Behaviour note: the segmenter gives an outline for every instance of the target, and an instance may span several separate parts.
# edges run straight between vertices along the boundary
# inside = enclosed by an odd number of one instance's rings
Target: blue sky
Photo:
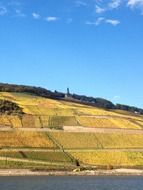
[[[0,82],[23,84],[41,86],[53,90],[65,91],[70,86],[71,92],[81,94],[97,97],[101,97],[106,98],[116,103],[123,103],[143,107],[143,100],[142,102],[143,92],[142,86],[143,80],[143,15],[143,0],[53,0],[0,0]]]

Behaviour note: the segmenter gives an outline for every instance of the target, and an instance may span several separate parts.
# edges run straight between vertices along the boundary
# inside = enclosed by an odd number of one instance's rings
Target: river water
[[[0,190],[143,190],[143,177],[133,177],[135,176],[130,177],[124,176],[120,177],[112,176],[99,177],[95,176],[87,176],[83,177],[77,176],[70,176],[72,177],[66,176],[55,177],[49,176],[45,177],[39,176],[41,177],[0,177]]]

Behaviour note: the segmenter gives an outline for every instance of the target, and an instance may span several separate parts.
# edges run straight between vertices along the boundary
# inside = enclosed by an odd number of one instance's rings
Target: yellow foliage
[[[121,128],[136,129],[140,129],[142,128],[138,125],[132,122],[128,119],[120,118],[114,118],[116,119],[111,119],[112,122],[117,126],[119,127],[117,128]]]
[[[137,123],[143,127],[143,121],[136,120]]]
[[[0,92],[0,98],[6,99],[12,101],[13,101],[23,108],[23,111],[29,115],[33,115],[33,118],[28,116],[24,116],[22,120],[23,120],[24,126],[29,127],[41,127],[41,125],[47,127],[51,125],[51,119],[54,126],[55,125],[67,125],[71,126],[80,125],[88,127],[95,127],[118,128],[122,128],[139,129],[142,127],[141,126],[137,124],[130,121],[129,119],[135,120],[143,123],[143,117],[136,116],[136,115],[132,113],[126,112],[107,110],[95,107],[80,104],[76,103],[56,100],[49,99],[31,95],[24,93],[16,93]],[[21,126],[19,119],[14,118],[14,122],[10,121],[4,121],[0,115],[0,125],[9,125],[10,122],[13,123],[13,127],[17,127]],[[41,120],[39,122],[39,117],[43,117],[42,118]],[[41,121],[43,121],[43,124],[41,124]],[[49,120],[50,117],[50,122]]]
[[[102,128],[118,128],[118,126],[113,123],[110,118],[98,117],[100,118],[94,117],[88,117],[82,116],[80,117],[76,117],[81,126],[89,127]]]
[[[4,127],[2,126],[4,126],[8,127],[11,126],[10,120],[9,120],[8,116],[4,115],[0,115],[0,126]]]
[[[48,137],[45,133],[36,132],[32,132],[28,131],[29,132],[24,131],[20,131],[10,132],[6,131],[4,132],[0,132],[0,147],[41,147],[50,148],[54,148],[56,147],[53,143]]]
[[[77,152],[73,153],[71,152],[72,155],[81,162],[85,164],[88,164],[100,166],[106,166],[110,165],[115,166],[139,166],[143,165],[143,153],[141,152],[131,152],[113,151],[97,151],[95,152],[87,152],[81,153],[83,152]]]
[[[78,149],[82,148],[84,149],[88,148],[93,149],[115,148],[143,148],[143,134],[130,134],[112,133],[106,133],[108,134],[100,133],[77,133],[59,132],[51,132],[50,134],[65,148],[74,149],[74,148]]]
[[[10,122],[12,126],[12,127],[17,128],[22,127],[22,124],[20,118],[17,116],[8,116]]]

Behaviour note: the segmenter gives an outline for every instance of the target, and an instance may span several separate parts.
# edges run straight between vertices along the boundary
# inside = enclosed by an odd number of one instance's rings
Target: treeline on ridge
[[[55,91],[53,92],[44,88],[32,86],[20,85],[10,84],[0,83],[0,92],[10,92],[23,93],[27,93],[47,98],[63,100],[67,100],[73,102],[77,102],[102,108],[107,109],[117,109],[122,110],[129,111],[134,113],[143,114],[143,109],[131,106],[119,104],[113,104],[112,102],[102,98],[86,97],[88,96],[73,94],[69,94],[69,97],[67,98],[66,94],[61,92]]]
[[[53,92],[48,90],[44,88],[31,86],[22,85],[8,84],[0,83],[0,92],[10,92],[23,93],[27,93],[35,95],[44,97],[49,98],[61,98],[65,96],[64,93],[60,93],[56,92],[54,94]]]

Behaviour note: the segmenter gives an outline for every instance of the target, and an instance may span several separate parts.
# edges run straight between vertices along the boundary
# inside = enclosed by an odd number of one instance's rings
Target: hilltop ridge
[[[132,106],[125,105],[121,104],[113,104],[111,101],[101,98],[88,97],[84,95],[70,94],[67,95],[66,93],[56,91],[56,90],[53,92],[44,88],[32,86],[22,85],[11,84],[5,83],[0,83],[0,92],[11,92],[26,93],[47,98],[49,98],[57,100],[66,100],[66,101],[79,103],[93,106],[108,109],[115,109],[128,111],[139,114],[143,114],[143,109]]]

